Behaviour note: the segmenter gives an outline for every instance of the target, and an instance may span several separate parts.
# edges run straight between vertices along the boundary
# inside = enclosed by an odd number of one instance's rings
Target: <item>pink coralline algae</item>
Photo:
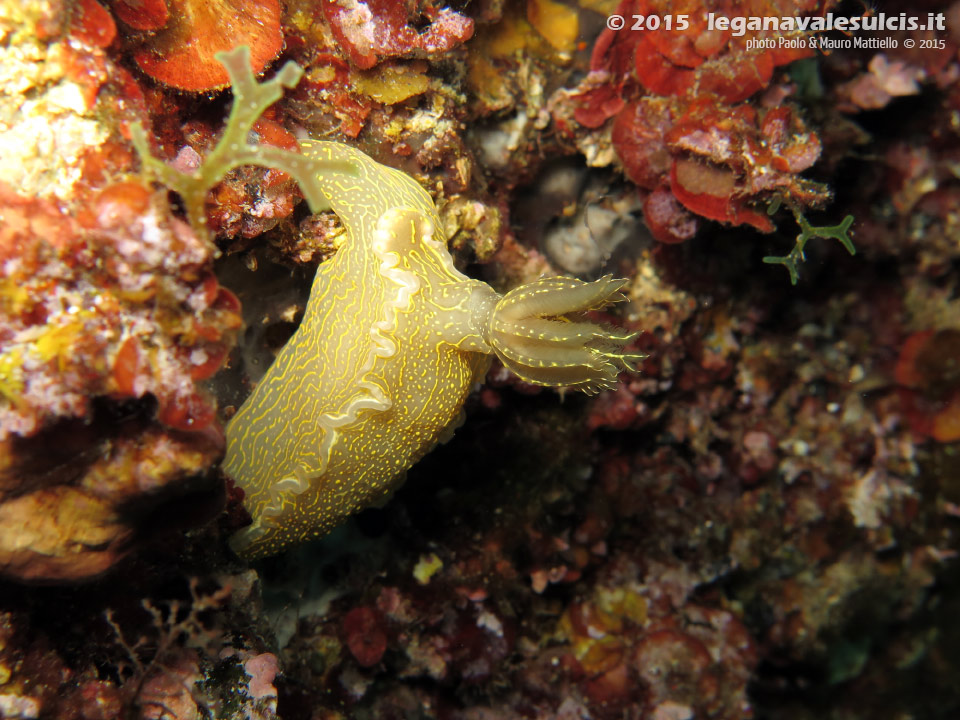
[[[901,60],[890,61],[883,53],[879,53],[871,59],[867,71],[838,89],[838,94],[847,97],[850,104],[856,109],[868,110],[884,108],[893,98],[920,94],[919,82],[925,78],[924,70]]]

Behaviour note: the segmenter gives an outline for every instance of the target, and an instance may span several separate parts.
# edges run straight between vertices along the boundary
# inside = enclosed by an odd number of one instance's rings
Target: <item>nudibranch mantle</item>
[[[236,97],[224,137],[212,153],[227,170],[239,164],[265,164],[293,175],[313,210],[333,209],[348,234],[336,255],[318,268],[301,325],[228,425],[224,470],[243,491],[253,524],[233,537],[232,547],[246,557],[260,557],[330,531],[352,513],[385,497],[408,468],[455,428],[468,392],[485,377],[492,353],[525,380],[542,385],[563,386],[590,392],[613,387],[621,369],[633,369],[641,354],[624,350],[635,334],[616,332],[585,319],[584,313],[624,298],[619,291],[627,282],[606,277],[590,283],[571,278],[546,278],[518,287],[501,297],[488,285],[458,272],[449,253],[433,199],[413,178],[341,143],[302,140],[300,155],[275,148],[252,147],[241,140],[263,110],[298,79],[298,68],[289,62],[274,80],[259,84],[252,75],[245,47],[219,56],[229,72]],[[134,138],[146,168],[184,197],[190,219],[201,226],[203,194],[226,170],[201,168],[191,175],[181,174],[149,156],[142,131],[135,127]]]
[[[246,555],[263,555],[290,542],[327,533],[348,515],[386,495],[393,480],[431,449],[445,429],[456,419],[470,388],[486,374],[491,350],[478,330],[498,298],[491,288],[456,271],[444,242],[435,235],[440,223],[430,196],[406,174],[376,163],[352,147],[334,143],[304,141],[302,151],[307,157],[355,161],[357,177],[329,171],[320,179],[327,199],[349,233],[338,254],[318,268],[300,327],[227,427],[227,454],[222,468],[244,489],[254,523],[235,539],[234,546]]]

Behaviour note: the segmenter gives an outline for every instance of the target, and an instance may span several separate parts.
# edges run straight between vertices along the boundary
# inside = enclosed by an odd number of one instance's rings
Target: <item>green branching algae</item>
[[[312,211],[316,213],[331,208],[315,181],[317,176],[329,170],[351,175],[355,168],[347,162],[337,161],[326,162],[308,158],[276,147],[249,144],[248,136],[253,126],[266,109],[281,97],[284,90],[295,87],[304,72],[294,61],[288,61],[273,78],[262,83],[258,82],[250,69],[249,48],[242,46],[230,52],[217,53],[216,57],[225,67],[229,75],[235,100],[221,139],[199,167],[190,174],[177,170],[151,154],[145,130],[138,122],[131,125],[132,142],[138,153],[146,175],[179,194],[185,205],[188,220],[195,229],[206,234],[205,202],[207,193],[234,168],[250,165],[278,168],[288,173],[297,181]]]
[[[219,56],[230,74],[236,101],[223,140],[194,174],[182,174],[149,157],[142,129],[134,137],[148,171],[183,196],[192,223],[202,229],[205,192],[229,169],[244,164],[268,165],[294,176],[313,210],[330,208],[339,216],[348,236],[336,255],[318,268],[301,325],[227,427],[227,447],[222,469],[243,489],[253,524],[232,539],[236,551],[253,558],[328,532],[350,514],[388,494],[408,468],[457,426],[467,394],[484,378],[493,354],[522,378],[535,384],[568,387],[590,393],[615,386],[619,371],[632,370],[642,354],[625,349],[636,334],[615,331],[590,321],[584,313],[624,299],[621,291],[628,281],[605,277],[591,283],[571,278],[543,278],[514,289],[502,297],[486,284],[461,274],[454,266],[432,197],[411,177],[341,143],[301,140],[302,155],[280,149],[248,146],[245,135],[259,114],[299,77],[299,68],[289,63],[274,80],[258,85],[250,70],[245,49]]]
[[[835,239],[842,243],[850,255],[855,255],[856,251],[849,233],[855,217],[848,215],[836,226],[812,226],[799,209],[791,204],[789,206],[801,231],[797,237],[794,248],[786,256],[767,256],[763,258],[763,262],[769,264],[783,264],[790,274],[791,285],[797,285],[799,278],[799,264],[805,261],[804,249],[808,241],[813,238]],[[776,201],[771,206],[767,213],[772,214],[779,208],[780,202]]]

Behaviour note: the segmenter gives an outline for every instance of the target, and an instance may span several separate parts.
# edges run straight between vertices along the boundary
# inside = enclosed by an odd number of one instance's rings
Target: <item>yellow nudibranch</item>
[[[520,286],[501,297],[489,285],[461,274],[452,264],[434,202],[412,177],[376,162],[358,150],[340,143],[302,140],[301,155],[237,142],[264,108],[277,98],[278,80],[289,88],[298,78],[296,65],[289,63],[273,82],[256,83],[242,48],[221,57],[231,75],[236,101],[224,138],[232,138],[231,168],[241,164],[268,165],[288,172],[297,180],[313,210],[332,208],[344,226],[348,237],[335,256],[317,270],[301,325],[227,427],[227,446],[223,469],[243,490],[253,524],[233,537],[233,548],[246,557],[260,557],[329,532],[349,515],[387,495],[405,471],[451,431],[472,388],[484,378],[493,353],[512,371],[529,382],[593,392],[613,386],[620,369],[631,369],[641,355],[623,350],[634,335],[618,333],[584,319],[582,313],[624,298],[619,292],[626,282],[605,277],[592,283],[570,278],[546,278]],[[135,136],[145,164],[183,196],[190,215],[202,223],[202,197],[216,173],[181,176],[144,154],[145,142],[138,130]],[[233,122],[242,110],[247,118]]]

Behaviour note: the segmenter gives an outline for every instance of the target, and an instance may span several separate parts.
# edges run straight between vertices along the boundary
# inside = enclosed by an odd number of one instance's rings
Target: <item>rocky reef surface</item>
[[[960,712],[957,554],[960,544],[960,3],[926,0],[870,6],[826,0],[479,0],[450,3],[415,0],[0,0],[0,717],[29,719],[370,718],[730,719],[953,718]],[[147,129],[152,155],[187,173],[212,152],[230,110],[229,78],[214,55],[248,45],[254,71],[268,78],[288,59],[305,69],[302,80],[256,122],[248,141],[292,150],[306,136],[347,143],[417,179],[435,199],[458,269],[503,291],[545,275],[628,277],[627,301],[594,316],[637,335],[630,349],[648,354],[637,373],[622,373],[615,389],[589,398],[527,385],[496,364],[467,402],[465,424],[414,468],[388,504],[362,512],[325,539],[251,565],[232,555],[227,539],[249,521],[239,492],[220,470],[225,425],[301,318],[314,269],[342,246],[344,232],[334,213],[310,214],[292,177],[269,167],[236,167],[207,195],[205,228],[186,222],[182,200],[144,175],[130,136],[135,122]],[[913,17],[943,28],[852,32],[718,28],[713,17],[826,17]]]

